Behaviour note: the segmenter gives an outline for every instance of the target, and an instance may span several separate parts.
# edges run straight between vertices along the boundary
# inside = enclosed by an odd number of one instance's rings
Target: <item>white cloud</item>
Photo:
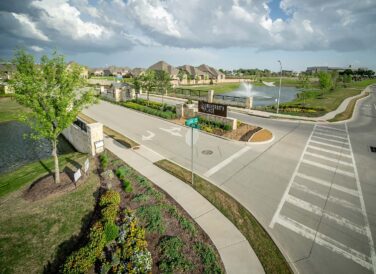
[[[44,33],[37,28],[35,23],[31,21],[29,17],[27,15],[14,13],[12,11],[12,16],[17,20],[21,27],[20,31],[20,35],[24,37],[29,38],[35,39],[43,41],[48,41],[49,39]]]
[[[42,52],[44,49],[38,46],[37,46],[33,45],[35,46],[30,46],[30,49],[36,52]]]

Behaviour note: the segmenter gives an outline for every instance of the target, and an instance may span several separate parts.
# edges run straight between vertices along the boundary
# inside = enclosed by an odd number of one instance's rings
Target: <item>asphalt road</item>
[[[223,188],[251,211],[280,247],[297,273],[370,273],[374,271],[373,248],[372,240],[376,234],[375,196],[376,170],[376,153],[370,153],[369,147],[372,143],[376,146],[375,136],[376,98],[373,94],[360,105],[359,114],[352,123],[327,126],[296,122],[286,122],[235,113],[229,113],[233,117],[257,125],[265,127],[272,131],[275,137],[271,143],[260,145],[229,141],[199,132],[197,143],[194,147],[194,168],[196,172]],[[106,102],[102,102],[83,112],[164,156],[190,169],[190,148],[186,142],[186,135],[189,129]]]

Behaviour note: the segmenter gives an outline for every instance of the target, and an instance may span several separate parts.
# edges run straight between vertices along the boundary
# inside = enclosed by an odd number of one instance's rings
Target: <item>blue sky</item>
[[[0,1],[0,59],[6,59],[12,57],[14,47],[20,46],[27,49],[38,57],[57,49],[67,56],[67,60],[73,60],[92,67],[111,65],[135,67],[147,67],[160,60],[164,60],[175,66],[185,64],[199,65],[204,63],[220,68],[230,69],[239,68],[267,68],[275,71],[279,69],[277,60],[281,60],[285,68],[299,71],[314,65],[366,67],[375,69],[376,49],[376,1],[325,0],[204,0],[127,0],[31,0],[26,3],[22,0]]]

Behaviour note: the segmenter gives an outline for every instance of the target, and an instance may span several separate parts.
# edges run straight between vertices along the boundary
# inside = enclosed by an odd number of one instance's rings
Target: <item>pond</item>
[[[25,164],[51,156],[51,147],[50,142],[45,139],[37,140],[33,140],[29,138],[24,138],[24,135],[31,132],[31,129],[26,125],[16,121],[11,121],[9,122],[0,123],[0,173],[2,173],[13,170]],[[63,136],[59,137],[58,152],[60,154],[74,152],[75,150]]]
[[[242,82],[239,89],[223,94],[224,95],[228,95],[232,96],[245,97],[253,96],[253,106],[264,106],[269,105],[276,104],[278,96],[278,92],[279,86],[254,86],[250,83]],[[280,101],[281,103],[285,102],[289,102],[295,99],[300,90],[294,87],[281,87],[281,94]]]

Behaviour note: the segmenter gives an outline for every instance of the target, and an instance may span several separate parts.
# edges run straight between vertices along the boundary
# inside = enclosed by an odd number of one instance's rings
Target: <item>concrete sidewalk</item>
[[[173,176],[154,165],[153,163],[164,158],[157,153],[141,145],[138,150],[127,149],[119,143],[106,135],[105,140],[105,147],[144,176],[151,180],[155,184],[165,191],[183,207],[186,211],[207,234],[213,242],[219,252],[227,273],[265,273],[262,266],[253,250],[246,239],[240,232],[225,216],[203,197],[190,186]]]

